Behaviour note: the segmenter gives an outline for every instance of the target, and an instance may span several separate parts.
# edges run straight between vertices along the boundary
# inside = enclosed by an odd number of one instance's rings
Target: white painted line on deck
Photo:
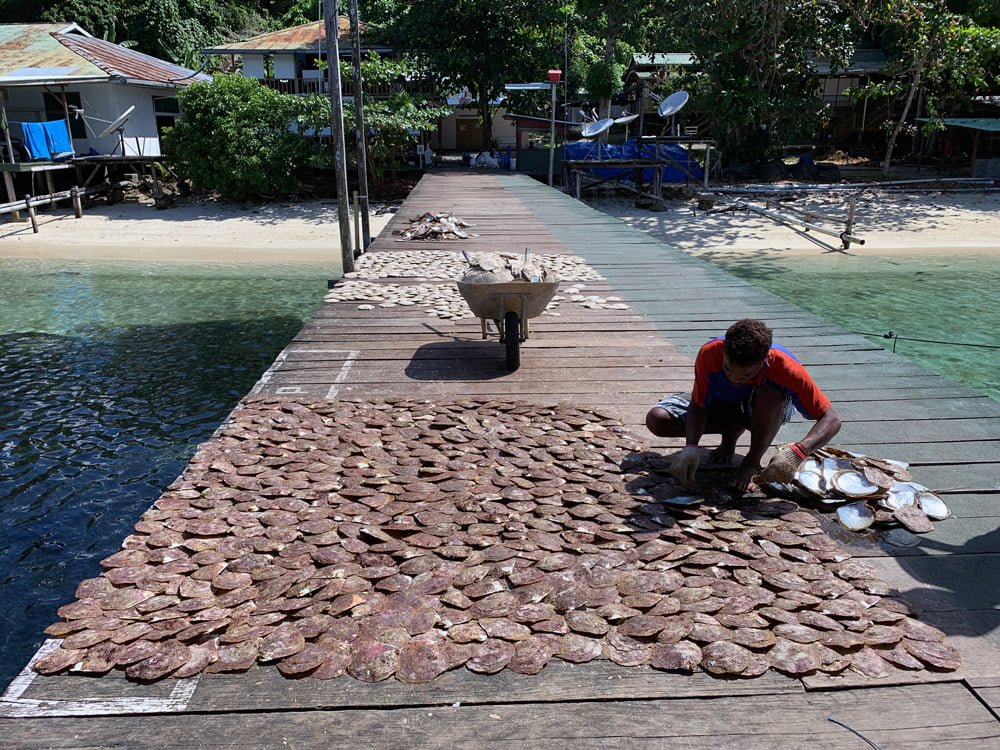
[[[353,355],[359,354],[359,352],[351,350],[329,349],[291,349],[285,351],[289,354],[308,353],[347,353]]]
[[[347,358],[342,366],[340,371],[332,386],[327,393],[326,400],[331,400],[335,399],[339,391],[339,387],[346,379],[352,367],[355,360],[359,356],[360,352],[356,351],[350,351]]]
[[[158,698],[131,697],[70,700],[58,700],[26,699],[22,697],[34,681],[37,675],[33,669],[34,663],[57,648],[62,642],[56,638],[45,641],[18,676],[13,680],[0,700],[0,717],[17,718],[111,715],[146,713],[176,713],[186,710],[200,679],[200,675],[186,679],[174,680],[174,686],[169,696]]]
[[[259,394],[270,381],[275,372],[279,369],[284,362],[287,356],[287,350],[282,350],[278,355],[275,360],[262,375],[249,393],[254,395]]]
[[[296,354],[347,354],[346,358],[325,398],[329,400],[335,399],[339,391],[339,387],[344,381],[361,352],[354,350],[326,349],[286,349],[279,353],[272,365],[265,371],[249,393],[252,395],[260,394],[270,383],[276,372],[287,362],[289,357]],[[307,390],[297,386],[284,386],[276,389],[276,395],[301,395],[306,394]]]

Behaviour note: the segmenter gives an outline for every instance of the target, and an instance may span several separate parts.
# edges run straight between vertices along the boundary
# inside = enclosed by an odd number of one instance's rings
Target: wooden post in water
[[[348,190],[346,156],[344,130],[341,73],[339,63],[339,27],[337,9],[337,0],[324,0],[324,14],[331,107],[331,133],[335,152],[334,156],[338,198],[337,202],[343,273],[354,271],[354,258],[351,238],[349,208],[350,195]]]
[[[32,225],[33,233],[38,233],[39,231],[37,220],[36,213],[32,204],[30,195],[25,195],[25,206]]]
[[[360,200],[361,220],[363,232],[363,244],[359,243],[358,254],[364,251],[371,243],[367,170],[366,132],[363,111],[363,81],[360,62],[361,49],[357,0],[349,0],[349,18],[351,31],[355,120],[357,151],[357,165]]]

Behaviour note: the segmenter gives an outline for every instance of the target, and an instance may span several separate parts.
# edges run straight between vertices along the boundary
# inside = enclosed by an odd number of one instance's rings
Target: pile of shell
[[[940,497],[921,484],[914,482],[906,464],[897,460],[883,459],[842,451],[829,446],[816,452],[802,464],[791,483],[771,486],[777,491],[785,495],[814,500],[825,506],[838,506],[835,512],[840,523],[850,530],[860,531],[877,524],[884,526],[901,525],[912,533],[928,533],[934,529],[931,519],[943,520],[949,517],[950,511]]]
[[[532,283],[555,282],[559,280],[558,275],[548,269],[546,265],[537,257],[532,257],[526,248],[523,254],[494,253],[472,254],[465,251],[464,256],[469,266],[461,278],[461,282],[473,284],[488,284],[518,282],[524,281]]]
[[[409,220],[409,228],[398,233],[400,241],[423,239],[441,240],[464,239],[479,236],[462,230],[475,225],[469,223],[450,213],[436,213],[428,212]]]
[[[603,657],[618,664],[751,677],[773,668],[789,674],[857,672],[877,678],[898,669],[957,669],[960,657],[938,630],[914,619],[867,563],[852,560],[821,530],[815,516],[787,500],[764,500],[739,508],[712,497],[690,507],[618,423],[597,411],[478,400],[303,403],[250,398],[213,440],[201,446],[186,471],[140,520],[119,551],[101,562],[105,572],[80,584],[76,601],[59,609],[62,620],[46,630],[62,644],[33,664],[44,675],[69,670],[95,675],[118,668],[137,681],[246,670],[257,663],[274,664],[285,675],[424,682],[463,664],[471,672],[537,674],[553,657],[579,664]]]
[[[445,280],[458,280],[468,268],[468,264],[459,253],[437,250],[364,253],[356,262],[354,271],[344,274],[345,279],[407,278]],[[547,254],[540,257],[545,268],[565,280],[598,281],[603,280],[602,276],[591,268],[583,259],[577,256],[561,254]]]
[[[390,284],[348,279],[337,284],[324,298],[326,302],[360,302],[357,310],[372,310],[376,308],[420,307],[425,309],[427,315],[447,320],[469,319],[474,317],[466,301],[462,298],[454,284]],[[589,308],[619,309],[624,311],[628,306],[620,302],[618,297],[584,297],[575,294],[581,298],[571,300]],[[560,316],[556,309],[568,298],[555,294],[542,315]]]
[[[346,280],[337,284],[324,298],[326,302],[361,302],[370,304],[361,304],[356,307],[360,310],[373,310],[377,304],[379,308],[386,308],[418,306],[426,309],[427,315],[443,319],[456,320],[473,317],[466,303],[453,284],[415,284],[401,285],[352,280]]]
[[[582,284],[577,284],[565,290],[570,302],[578,303],[582,306],[588,309],[605,309],[626,310],[630,307],[623,302],[621,297],[616,296],[584,295],[580,293],[586,286]]]

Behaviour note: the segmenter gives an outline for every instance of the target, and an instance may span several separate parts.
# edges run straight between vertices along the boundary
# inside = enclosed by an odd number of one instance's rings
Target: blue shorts
[[[721,421],[736,421],[749,429],[752,413],[753,390],[743,403],[711,401],[707,409],[709,417]],[[665,410],[675,419],[684,422],[690,405],[690,393],[676,393],[665,397],[658,402],[657,406]],[[789,423],[796,413],[791,394],[785,394],[783,424]]]

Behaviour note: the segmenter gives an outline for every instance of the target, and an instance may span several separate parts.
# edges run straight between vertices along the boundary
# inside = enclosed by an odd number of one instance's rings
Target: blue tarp
[[[620,145],[608,145],[587,141],[569,142],[564,145],[564,160],[592,160],[596,162],[607,160],[628,160],[643,159],[672,160],[675,164],[661,167],[661,182],[684,182],[692,179],[699,180],[703,177],[702,167],[692,158],[687,150],[678,144],[668,143],[645,143],[640,145],[634,140],[629,140]],[[635,170],[631,168],[601,168],[596,166],[587,170],[591,174],[602,179],[634,176]],[[652,182],[654,175],[654,167],[643,168],[642,176],[643,182]],[[676,165],[681,165],[687,170],[688,174]]]

